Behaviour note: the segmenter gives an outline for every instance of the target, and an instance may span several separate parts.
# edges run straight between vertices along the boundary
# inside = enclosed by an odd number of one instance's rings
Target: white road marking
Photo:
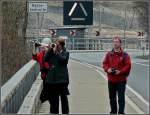
[[[134,90],[128,85],[127,84],[127,88],[132,92],[142,101],[148,106],[149,106],[149,103],[138,93]],[[101,67],[93,66],[95,65],[88,64],[89,67],[90,65],[96,68],[102,70],[100,71],[104,71]],[[106,78],[105,76],[104,78]]]
[[[97,72],[106,80],[107,80],[107,76],[102,72],[101,71],[103,71],[103,69],[99,67],[92,65],[93,64],[84,63],[73,60],[74,61],[81,64],[82,65],[86,66],[87,67],[92,68]],[[139,94],[129,86],[127,84],[127,88],[132,92],[142,101],[148,106],[149,106],[149,103]],[[142,114],[143,112],[135,103],[134,104],[132,100],[127,97],[129,96],[126,96],[127,100],[127,101],[138,113]],[[98,70],[102,70],[100,71]],[[97,69],[94,69],[95,68]]]
[[[133,63],[145,66],[148,66],[149,68],[149,65],[140,63],[138,62],[131,62]]]
[[[144,114],[144,112],[134,103],[133,102],[130,98],[129,99],[127,95],[125,95],[127,103],[131,106],[132,106],[132,108],[140,114]],[[107,79],[106,75],[105,75],[100,71],[96,69],[95,71],[96,71],[106,80],[107,80],[106,77]],[[127,86],[129,87],[128,84]]]
[[[149,106],[149,103],[138,93],[134,90],[128,85],[127,84],[127,88],[132,92],[143,102],[148,106]]]

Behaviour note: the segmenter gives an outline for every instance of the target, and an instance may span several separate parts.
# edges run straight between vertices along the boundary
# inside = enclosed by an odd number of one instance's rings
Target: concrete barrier
[[[17,72],[15,72],[17,73],[10,78],[12,79],[8,79],[10,80],[4,84],[1,88],[1,112],[4,113],[16,113],[19,109],[26,95],[30,89],[34,81],[38,75],[39,73],[39,68],[38,63],[36,63],[36,62],[32,60],[25,65]]]
[[[43,83],[41,82],[43,82],[41,78],[40,73],[37,78],[33,84],[30,90],[24,100],[18,112],[18,114],[30,114],[37,113],[39,109],[40,105],[40,100],[39,100],[41,92],[43,87]]]

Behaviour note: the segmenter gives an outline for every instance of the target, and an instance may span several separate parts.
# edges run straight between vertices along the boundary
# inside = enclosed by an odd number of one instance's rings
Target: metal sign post
[[[37,28],[39,29],[38,36],[39,37],[40,37],[39,33],[40,35],[41,26],[40,28],[39,17],[39,13],[47,13],[48,9],[47,11],[48,7],[48,3],[45,1],[46,2],[40,1],[29,1],[28,4],[28,9],[29,13],[37,13],[37,17],[38,21]]]

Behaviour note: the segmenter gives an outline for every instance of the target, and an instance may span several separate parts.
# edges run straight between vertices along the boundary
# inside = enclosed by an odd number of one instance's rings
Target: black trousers
[[[122,81],[122,82],[115,83],[111,82],[108,82],[108,86],[109,94],[110,104],[111,110],[110,114],[117,114],[118,111],[118,114],[124,114],[125,106],[125,93],[126,85],[126,81]],[[119,111],[117,108],[117,98],[116,100],[117,96],[117,93],[118,95],[118,99]]]
[[[49,99],[50,105],[50,113],[53,114],[59,114],[59,96],[61,99],[62,113],[63,114],[69,114],[69,108],[68,99],[67,95],[51,95]]]

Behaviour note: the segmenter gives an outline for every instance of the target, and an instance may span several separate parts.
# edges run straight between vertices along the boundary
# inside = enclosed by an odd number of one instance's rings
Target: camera
[[[111,74],[114,75],[116,73],[116,69],[114,68],[110,69],[112,70]]]
[[[41,43],[39,41],[35,40],[29,40],[30,43],[36,47],[42,46],[41,45]]]
[[[38,47],[42,45],[38,42],[35,42],[35,47]]]
[[[52,49],[53,48],[57,45],[53,43],[51,45]]]

